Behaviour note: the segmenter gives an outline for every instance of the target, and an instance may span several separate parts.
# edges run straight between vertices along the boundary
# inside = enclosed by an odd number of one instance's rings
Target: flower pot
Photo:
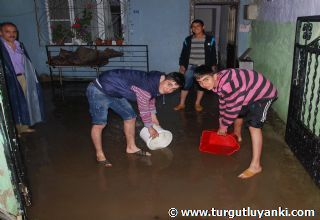
[[[121,39],[116,39],[116,45],[123,45],[123,41],[125,40]]]
[[[64,39],[60,39],[58,40],[57,40],[54,42],[56,46],[57,45],[64,45]]]
[[[103,41],[103,45],[112,45],[112,39],[106,39]]]
[[[103,44],[103,40],[99,38],[98,37],[95,41],[95,44],[98,45],[102,45]]]

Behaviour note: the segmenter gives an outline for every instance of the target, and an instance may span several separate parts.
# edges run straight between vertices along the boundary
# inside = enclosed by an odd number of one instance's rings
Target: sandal
[[[144,150],[141,149],[133,153],[129,153],[132,154],[140,156],[150,156],[152,155],[148,152]]]
[[[203,107],[199,104],[195,104],[195,109],[197,112],[201,112],[203,109]]]
[[[247,179],[252,177],[261,172],[262,170],[254,172],[248,169],[245,170],[245,171],[241,173],[238,177],[242,179]]]
[[[182,105],[180,104],[175,107],[174,108],[175,111],[177,111],[185,109],[185,105]]]
[[[111,162],[106,159],[101,161],[96,161],[99,162],[97,163],[101,165],[110,168],[108,167],[112,167],[112,166]]]

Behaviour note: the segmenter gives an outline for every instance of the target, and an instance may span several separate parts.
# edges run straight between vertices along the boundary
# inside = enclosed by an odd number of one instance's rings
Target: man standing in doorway
[[[14,120],[17,128],[18,135],[35,131],[29,127],[44,120],[43,99],[39,82],[38,83],[36,72],[22,43],[17,40],[18,32],[16,25],[10,22],[5,22],[0,25],[0,48],[4,61],[5,78],[7,83],[10,102]]]
[[[218,71],[217,70],[217,64],[215,42],[215,38],[212,36],[206,35],[204,29],[205,28],[203,20],[195,19],[191,25],[191,29],[193,34],[187,37],[184,42],[179,61],[180,68],[179,70],[185,77],[185,85],[181,92],[179,104],[173,109],[177,111],[185,109],[185,102],[190,89],[191,89],[194,82],[193,75],[194,75],[194,71],[197,66],[204,65],[211,67],[214,72]],[[203,110],[203,108],[201,105],[201,101],[204,94],[204,90],[196,83],[197,95],[195,105],[195,110],[199,112]]]

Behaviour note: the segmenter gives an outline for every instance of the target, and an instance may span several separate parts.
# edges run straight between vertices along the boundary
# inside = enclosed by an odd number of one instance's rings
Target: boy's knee
[[[131,117],[133,118],[128,118],[124,119],[124,123],[135,123],[136,119],[136,117]]]
[[[262,128],[264,123],[260,121],[256,121],[253,120],[249,121],[248,122],[248,126],[256,128]]]

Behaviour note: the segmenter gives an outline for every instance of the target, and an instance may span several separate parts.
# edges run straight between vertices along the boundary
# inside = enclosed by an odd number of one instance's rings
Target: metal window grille
[[[64,34],[64,44],[82,44],[78,42],[81,40],[83,44],[91,44],[96,38],[107,39],[115,39],[120,37],[123,38],[125,34],[124,25],[125,14],[129,5],[127,0],[44,0],[46,1],[35,0],[38,32],[40,45],[54,44],[59,35]],[[86,19],[85,12],[91,12],[91,17],[89,20],[89,25],[86,25],[85,28],[78,29],[74,26],[77,22],[77,20]]]

